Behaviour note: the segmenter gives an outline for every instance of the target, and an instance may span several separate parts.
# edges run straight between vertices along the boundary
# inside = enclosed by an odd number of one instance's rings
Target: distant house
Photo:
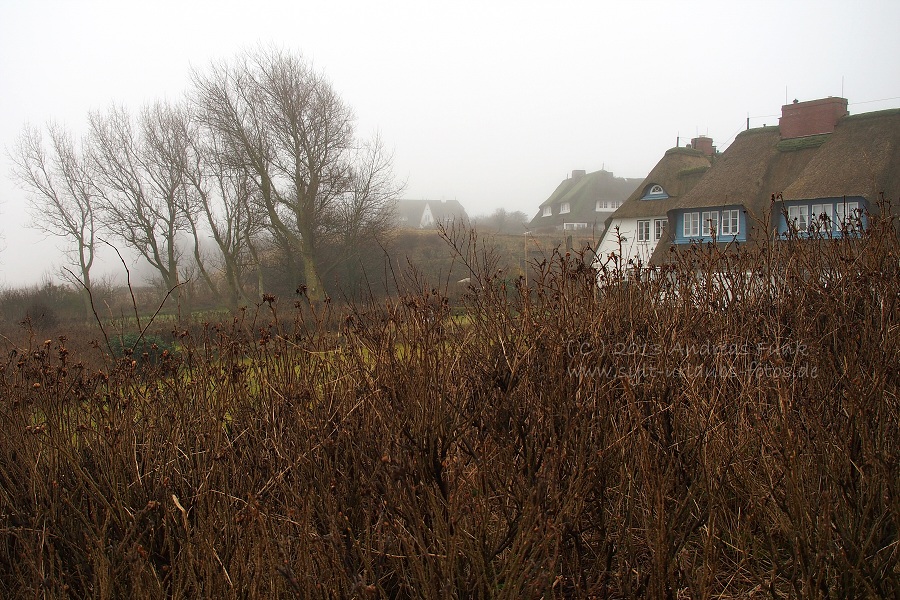
[[[664,262],[673,243],[676,249],[694,242],[751,243],[787,233],[789,225],[804,236],[816,229],[830,238],[846,234],[846,224],[855,216],[865,225],[865,215],[876,210],[875,204],[880,192],[896,201],[900,187],[900,109],[848,116],[846,98],[828,98],[783,106],[779,125],[752,129],[742,132],[693,187],[670,208],[667,215],[670,226],[650,259],[654,262]]]
[[[701,136],[692,140],[690,147],[676,147],[668,150],[646,178],[625,201],[606,221],[606,227],[597,250],[598,260],[606,264],[612,259],[614,265],[626,265],[630,259],[646,265],[668,227],[668,212],[702,177],[711,166],[716,154],[711,138]]]
[[[540,205],[538,212],[529,224],[529,228],[536,230],[595,230],[599,233],[606,218],[619,208],[640,183],[640,179],[615,177],[612,173],[602,170],[588,174],[583,170],[573,170],[571,177],[561,182],[551,196]]]
[[[439,223],[444,223],[448,221],[454,221],[468,223],[468,216],[463,206],[456,200],[397,200],[396,212],[399,227],[410,229],[432,229]]]

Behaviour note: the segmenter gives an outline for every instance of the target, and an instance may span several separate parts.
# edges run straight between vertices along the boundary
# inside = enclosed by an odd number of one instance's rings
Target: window
[[[581,222],[583,223],[564,223],[563,227],[565,231],[566,230],[579,230],[588,228],[588,223]]]
[[[641,197],[642,200],[655,200],[664,199],[669,197],[660,184],[650,184],[645,187]]]
[[[833,208],[834,208],[832,204],[814,204],[812,207],[812,224],[823,231],[829,231],[832,229],[834,221]]]
[[[597,200],[595,204],[595,211],[601,211],[601,201]]]
[[[640,243],[646,243],[650,241],[650,220],[637,220],[637,241]]]
[[[570,212],[570,204],[569,202],[565,202],[561,204],[560,209],[560,214],[565,214]]]
[[[717,235],[719,231],[718,223],[719,219],[719,215],[718,211],[706,211],[702,213],[702,235],[706,237]]]
[[[684,213],[683,233],[684,237],[698,237],[700,233],[700,213],[698,212]]]
[[[837,226],[839,227],[851,229],[855,226],[855,221],[859,215],[859,206],[858,202],[842,202],[837,203],[835,207],[836,211],[836,216]]]
[[[552,207],[548,206],[543,208],[543,212],[541,216],[546,217],[552,216]]]
[[[788,207],[788,213],[789,223],[792,223],[796,227],[798,231],[804,232],[808,230],[809,220],[809,207],[805,205],[800,206],[792,206]]]
[[[666,219],[655,219],[654,222],[654,241],[659,241],[662,237],[663,231],[666,223]]]
[[[739,234],[739,210],[737,209],[722,210],[721,234],[732,236]]]

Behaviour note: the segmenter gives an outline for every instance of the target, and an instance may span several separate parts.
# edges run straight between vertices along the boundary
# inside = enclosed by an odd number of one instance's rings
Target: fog
[[[774,125],[785,101],[844,95],[852,113],[899,107],[900,2],[624,2],[619,4],[592,2],[335,2],[65,2],[1,0],[0,5],[0,219],[0,286],[31,285],[64,264],[58,241],[28,227],[26,195],[11,179],[8,153],[27,122],[39,127],[52,118],[77,133],[85,131],[88,112],[120,104],[134,111],[157,98],[178,99],[187,89],[191,70],[259,45],[273,45],[301,53],[324,73],[356,114],[361,135],[378,132],[394,154],[394,171],[406,184],[405,198],[458,199],[473,216],[499,208],[531,214],[572,169],[607,170],[624,177],[644,177],[667,149],[698,134],[710,135],[721,151],[747,126]],[[108,257],[99,272],[122,270]]]

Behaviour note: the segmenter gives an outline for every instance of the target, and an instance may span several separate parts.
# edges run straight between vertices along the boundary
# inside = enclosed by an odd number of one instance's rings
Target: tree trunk
[[[315,260],[305,252],[301,257],[301,261],[303,265],[305,284],[307,287],[307,295],[310,300],[315,302],[324,300],[325,296],[324,288],[316,266]]]

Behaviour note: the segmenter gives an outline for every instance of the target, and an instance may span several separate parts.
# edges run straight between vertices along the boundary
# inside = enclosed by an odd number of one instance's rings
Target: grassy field
[[[21,329],[4,333],[0,376],[0,596],[7,598],[608,598],[897,597],[900,593],[900,402],[900,239],[895,221],[872,219],[872,229],[854,240],[786,240],[750,250],[695,246],[662,269],[598,273],[605,285],[599,288],[592,255],[562,249],[534,258],[527,285],[517,270],[462,235],[450,240],[471,279],[464,294],[409,273],[393,298],[352,305],[311,305],[302,298],[272,298],[220,320],[153,330],[155,361],[139,353],[112,356],[99,330],[79,327],[51,339]]]

